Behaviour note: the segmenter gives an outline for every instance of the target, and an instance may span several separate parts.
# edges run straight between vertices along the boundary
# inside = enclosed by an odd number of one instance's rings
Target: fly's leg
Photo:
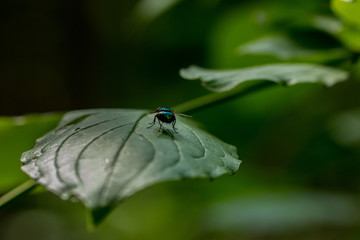
[[[162,128],[162,124],[160,120],[158,120],[160,127],[158,130],[158,132],[160,132]]]
[[[176,130],[178,129],[175,127],[176,121],[175,119],[172,124],[173,130],[176,132],[174,133],[178,133]]]
[[[157,115],[155,115],[154,118],[153,122],[150,122],[149,124],[150,126],[146,128],[150,128],[155,125],[156,121]]]

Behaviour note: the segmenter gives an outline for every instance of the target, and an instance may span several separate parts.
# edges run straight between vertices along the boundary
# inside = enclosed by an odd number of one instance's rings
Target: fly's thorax
[[[168,108],[164,107],[160,107],[155,111],[160,112],[172,112],[172,110]]]

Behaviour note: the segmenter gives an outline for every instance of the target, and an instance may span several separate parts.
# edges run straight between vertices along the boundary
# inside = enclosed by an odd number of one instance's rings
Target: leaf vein
[[[42,152],[43,153],[45,148],[49,146],[52,143],[56,141],[60,138],[66,133],[72,130],[72,128],[67,126],[69,126],[70,125],[67,125],[63,126],[59,128],[54,129],[53,132],[54,133],[55,133],[59,130],[65,128],[63,127],[67,127],[69,128],[67,130],[53,139],[47,142],[49,143],[46,144],[42,147],[41,148],[40,152]],[[93,114],[91,115],[86,116],[89,117],[94,115],[96,114]],[[83,121],[86,119],[81,120]],[[72,125],[74,126],[77,124]]]
[[[199,141],[200,142],[203,149],[204,149],[203,154],[202,156],[198,157],[193,157],[197,159],[204,158],[205,158],[207,150],[204,144],[201,139],[196,132],[185,124],[183,125],[190,130],[195,136]]]
[[[101,137],[119,128],[129,125],[129,124],[130,123],[118,126],[117,126],[106,131],[102,133],[94,138],[88,143],[84,146],[84,147],[79,153],[76,159],[75,160],[74,168],[75,170],[75,174],[77,178],[78,179],[80,184],[83,184],[83,182],[80,176],[79,166],[81,157],[85,150],[93,143]]]
[[[59,181],[65,184],[67,184],[66,183],[62,177],[59,170],[60,166],[58,164],[58,159],[59,153],[61,149],[67,140],[71,138],[73,136],[85,130],[99,125],[104,123],[118,119],[119,118],[113,118],[115,119],[110,119],[102,121],[92,125],[86,127],[81,129],[80,130],[73,133],[66,137],[60,144],[56,150],[54,159],[54,163],[56,174],[57,177]]]

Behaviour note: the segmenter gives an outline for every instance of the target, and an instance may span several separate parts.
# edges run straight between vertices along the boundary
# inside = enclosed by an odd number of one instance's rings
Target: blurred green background
[[[236,49],[243,44],[272,34],[286,34],[303,46],[314,49],[341,48],[345,53],[339,57],[306,58],[306,62],[319,62],[343,68],[357,61],[357,56],[333,36],[314,27],[313,20],[318,17],[334,17],[328,1],[295,0],[255,1],[217,0],[159,0],[51,1],[5,0],[0,5],[0,82],[0,178],[0,195],[28,179],[20,169],[20,155],[34,145],[35,139],[52,129],[65,111],[88,108],[138,108],[155,109],[159,106],[172,106],[208,93],[196,82],[181,80],[178,70],[191,64],[212,68],[236,68],[286,60],[268,55],[240,55]],[[276,87],[191,114],[210,132],[224,141],[236,146],[242,163],[239,172],[233,176],[226,176],[213,180],[189,180],[156,185],[126,200],[93,232],[87,232],[84,207],[79,203],[65,202],[52,194],[41,191],[23,197],[0,211],[0,240],[30,239],[247,239],[360,239],[360,94],[360,80],[355,68],[349,81],[327,89],[317,85],[303,84],[288,88]],[[305,59],[285,59],[294,62],[301,62]],[[325,22],[325,28],[330,28],[330,22]]]

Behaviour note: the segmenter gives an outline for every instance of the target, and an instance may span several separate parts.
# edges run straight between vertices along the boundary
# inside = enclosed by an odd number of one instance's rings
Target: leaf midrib
[[[106,185],[108,184],[111,179],[117,162],[118,162],[117,160],[121,152],[129,139],[134,132],[137,127],[140,120],[144,118],[147,114],[148,113],[145,113],[141,115],[135,123],[134,126],[129,133],[126,138],[125,138],[123,143],[118,149],[114,156],[114,162],[113,160],[110,167],[110,171],[109,173],[106,177],[104,182],[97,195],[97,199],[99,203],[100,201],[105,189],[106,189]]]

